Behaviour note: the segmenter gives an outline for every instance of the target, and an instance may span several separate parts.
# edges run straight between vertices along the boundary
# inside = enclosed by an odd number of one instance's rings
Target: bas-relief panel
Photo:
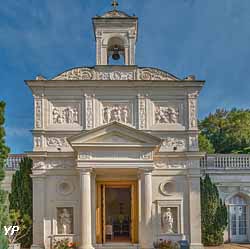
[[[106,124],[111,122],[114,121],[120,122],[126,124],[133,124],[133,105],[131,102],[127,101],[103,101],[101,104],[101,120],[103,124]]]
[[[66,101],[56,100],[52,101],[50,101],[50,105],[48,117],[49,126],[61,127],[65,126],[69,126],[73,127],[82,125],[81,122],[82,110],[80,101],[78,102],[70,100]]]

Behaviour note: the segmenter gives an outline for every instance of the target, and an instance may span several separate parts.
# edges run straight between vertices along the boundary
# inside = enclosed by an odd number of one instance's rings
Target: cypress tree
[[[227,225],[227,209],[225,205],[220,198],[218,190],[215,184],[213,184],[210,178],[207,174],[203,180],[201,177],[201,209],[202,241],[204,245],[208,246],[219,245],[223,244],[223,235]]]
[[[5,110],[5,103],[2,101],[0,101],[0,249],[4,249],[7,248],[7,241],[5,236],[3,232],[5,224],[6,226],[7,224],[8,218],[8,209],[7,196],[7,192],[2,189],[1,188],[1,182],[3,181],[5,174],[4,175],[5,169],[4,170],[5,165],[5,161],[8,157],[9,149],[6,145],[5,142],[5,135],[4,124],[5,120],[4,116]]]
[[[30,176],[32,172],[32,160],[26,157],[21,160],[21,161],[19,165],[20,166],[18,171],[14,174],[12,181],[12,191],[9,197],[10,205],[10,209],[12,210],[19,211],[20,213],[21,218],[26,217],[28,216],[32,221],[32,180]],[[32,228],[27,224],[29,230],[28,234],[27,230],[24,230],[23,233],[24,234],[27,233],[27,234],[26,236],[22,238],[20,242],[24,248],[28,248],[31,246],[32,242]]]

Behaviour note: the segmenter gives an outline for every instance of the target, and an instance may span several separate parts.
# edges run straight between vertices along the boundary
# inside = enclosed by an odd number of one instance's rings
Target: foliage
[[[154,248],[157,249],[179,249],[180,247],[180,245],[176,242],[175,242],[168,240],[164,240],[160,239],[159,241],[152,243],[154,244]]]
[[[20,211],[10,210],[9,217],[9,226],[18,226],[20,230],[13,234],[9,233],[8,236],[8,240],[9,244],[13,244],[18,242],[28,234],[31,229],[31,225],[32,223],[31,218],[27,215],[21,215]]]
[[[212,143],[210,141],[205,135],[201,134],[199,134],[199,148],[201,152],[205,152],[209,154],[213,154],[215,151],[215,150]]]
[[[70,242],[69,239],[63,239],[65,240],[55,241],[53,248],[54,249],[75,249],[77,248],[76,243]]]
[[[30,176],[32,172],[31,170],[32,166],[32,160],[26,157],[26,158],[22,159],[19,165],[20,169],[13,175],[12,184],[12,191],[9,197],[10,205],[10,209],[12,209],[20,212],[20,216],[23,220],[27,215],[31,220],[32,218],[32,180]],[[25,228],[21,233],[25,234],[20,241],[23,247],[30,247],[32,243],[32,229],[29,229],[28,234]]]
[[[220,199],[218,190],[215,184],[213,183],[207,174],[204,179],[201,179],[201,214],[202,236],[202,241],[204,245],[209,246],[215,245],[219,245],[223,243],[223,235],[224,231],[227,226],[227,209]]]
[[[229,111],[222,109],[218,109],[215,113],[210,115],[198,123],[202,135],[204,135],[212,144],[214,148],[216,153],[232,153],[236,151],[248,153],[250,152],[250,110],[236,109],[235,108]]]
[[[6,242],[6,238],[1,231],[3,231],[4,227],[7,223],[8,212],[7,193],[3,190],[1,188],[1,183],[4,178],[4,171],[5,161],[8,157],[9,149],[6,145],[5,142],[5,135],[4,124],[5,120],[4,116],[5,110],[5,103],[2,101],[0,101],[0,245],[6,245],[7,241]]]

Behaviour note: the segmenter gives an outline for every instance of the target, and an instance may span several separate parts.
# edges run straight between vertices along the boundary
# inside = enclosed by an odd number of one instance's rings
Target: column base
[[[191,243],[190,245],[190,249],[204,249],[204,248],[203,244],[197,243]]]
[[[31,249],[44,249],[44,246],[32,244]]]

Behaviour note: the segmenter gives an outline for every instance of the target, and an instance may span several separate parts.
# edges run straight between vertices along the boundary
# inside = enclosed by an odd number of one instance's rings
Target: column
[[[90,169],[80,169],[80,188],[81,218],[80,216],[81,231],[80,235],[81,239],[81,244],[80,249],[92,249],[92,231],[91,210],[91,174],[92,170]]]
[[[149,249],[153,248],[153,238],[152,233],[153,235],[152,226],[152,169],[143,169],[141,172],[141,223],[140,240],[141,248],[145,249]]]
[[[44,247],[44,227],[45,207],[45,201],[46,203],[45,196],[45,176],[39,175],[32,175],[33,189],[33,243],[31,247],[31,249],[43,249]]]
[[[200,175],[193,175],[189,176],[189,210],[190,230],[190,248],[193,249],[202,249],[203,247],[201,240],[201,217],[200,196]]]

